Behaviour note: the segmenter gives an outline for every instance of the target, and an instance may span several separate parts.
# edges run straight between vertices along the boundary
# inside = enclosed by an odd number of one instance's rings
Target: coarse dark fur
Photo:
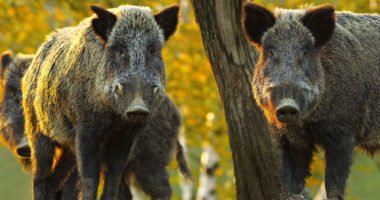
[[[24,133],[24,117],[21,102],[22,98],[21,87],[21,79],[32,60],[34,55],[28,54],[23,54],[19,53],[14,58],[10,52],[4,52],[1,57],[1,71],[0,71],[3,94],[3,100],[1,106],[1,114],[0,112],[2,127],[1,142],[9,148],[23,167],[25,171],[30,172],[31,170],[31,165],[30,148],[26,139],[26,135]],[[55,199],[59,200],[69,200],[77,198],[78,193],[77,184],[78,177],[76,173],[73,173],[68,181],[63,188],[59,189],[56,194]]]
[[[271,127],[273,134],[277,140],[282,151],[284,193],[299,194],[304,187],[306,177],[311,176],[309,167],[316,144],[321,146],[325,150],[326,166],[326,190],[328,199],[344,199],[344,188],[351,168],[354,147],[358,146],[372,154],[380,148],[380,77],[380,15],[356,14],[349,12],[336,12],[332,6],[322,6],[301,10],[293,10],[277,9],[274,13],[260,6],[250,3],[245,3],[242,22],[248,40],[260,51],[260,58],[255,67],[252,84],[255,100],[262,109]],[[291,99],[299,108],[300,116],[297,122],[293,124],[281,123],[275,113],[279,104],[284,98]]]
[[[126,183],[133,184],[140,188],[154,199],[167,196],[167,194],[171,194],[171,190],[169,182],[169,176],[165,168],[169,163],[173,155],[176,155],[178,164],[182,174],[187,178],[191,179],[191,173],[187,166],[182,147],[178,141],[177,137],[179,132],[180,124],[180,116],[176,108],[169,98],[167,96],[159,108],[157,112],[153,113],[142,134],[138,136],[127,165],[124,180]],[[148,148],[140,148],[142,147],[150,147]],[[175,148],[177,152],[174,152]]]
[[[51,199],[55,188],[59,188],[75,168],[75,155],[80,173],[83,199],[96,199],[100,171],[105,172],[105,184],[102,199],[115,199],[125,167],[135,174],[139,183],[145,191],[155,199],[170,199],[171,192],[165,168],[170,152],[175,149],[177,132],[173,130],[167,133],[157,132],[153,130],[148,132],[151,137],[144,137],[146,125],[157,116],[166,124],[170,120],[179,120],[168,110],[175,108],[165,93],[165,71],[161,53],[162,44],[174,33],[178,18],[178,6],[172,6],[156,15],[152,14],[149,8],[133,6],[122,6],[108,11],[100,7],[91,6],[96,15],[84,20],[76,27],[64,28],[50,35],[49,39],[40,48],[22,80],[23,102],[25,117],[25,129],[31,145],[33,161],[33,191],[34,199]],[[63,153],[52,162],[58,148]],[[163,182],[162,189],[152,184]],[[141,163],[153,164],[136,167]],[[158,113],[168,111],[168,116]],[[153,182],[139,182],[146,179]],[[148,111],[149,117],[145,118]]]
[[[27,172],[31,171],[31,162],[30,157],[16,153],[17,146],[25,136],[24,131],[24,120],[21,102],[22,97],[20,84],[22,76],[32,60],[34,55],[17,54],[14,58],[10,52],[4,52],[1,56],[2,60],[1,65],[0,78],[2,84],[3,98],[1,106],[1,115],[2,129],[1,140],[3,144],[9,148],[22,165]],[[161,149],[161,151],[150,151],[145,153],[154,155],[165,167],[170,159],[168,154],[163,156],[162,152],[168,152],[172,150],[172,142],[167,141],[166,135],[170,135],[170,139],[177,136],[180,128],[180,116],[176,109],[168,99],[160,111],[149,122],[144,130],[143,137],[138,140],[142,143],[141,139],[147,137],[155,137],[159,136],[164,139],[157,138],[158,143],[155,143],[157,149]],[[62,193],[59,191],[55,198],[59,199],[75,199],[78,194],[77,185],[77,174],[74,173],[65,185]],[[179,168],[184,175],[190,178],[191,173],[187,166],[181,144],[177,140],[177,151],[176,155]],[[138,159],[133,159],[130,163],[137,165]],[[137,148],[136,154],[143,154],[144,152]],[[153,186],[146,187],[150,182],[145,182],[144,188],[155,187]],[[133,173],[134,169],[128,169],[127,174]],[[129,190],[126,183],[124,190]],[[129,180],[129,176],[125,176],[125,180]],[[147,145],[138,145],[142,147]],[[125,194],[130,191],[124,191]],[[123,194],[123,191],[118,192]],[[126,200],[127,198],[120,198]]]
[[[21,94],[21,79],[25,71],[33,59],[33,55],[18,54],[14,57],[10,52],[4,52],[1,56],[1,65],[0,78],[2,90],[3,95],[2,100],[0,107],[0,125],[1,131],[0,136],[0,140],[5,146],[9,148],[12,153],[17,159],[21,164],[26,171],[29,171],[31,167],[31,162],[29,157],[22,157],[18,155],[17,151],[17,147],[23,140],[25,136],[24,131],[24,119],[23,112],[21,104],[22,99]]]

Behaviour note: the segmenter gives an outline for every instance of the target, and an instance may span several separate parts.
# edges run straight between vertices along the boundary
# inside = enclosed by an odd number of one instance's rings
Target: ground
[[[377,200],[380,196],[380,190],[377,188],[380,180],[380,171],[376,166],[375,161],[368,156],[362,153],[358,153],[355,157],[354,164],[349,180],[347,191],[347,196],[346,200]],[[22,171],[20,166],[12,156],[8,150],[0,146],[0,199],[21,200],[31,200],[31,186],[30,175]],[[318,187],[313,187],[309,189],[313,195],[317,192]],[[180,199],[179,197],[175,197],[175,199]],[[175,187],[175,191],[179,188]]]

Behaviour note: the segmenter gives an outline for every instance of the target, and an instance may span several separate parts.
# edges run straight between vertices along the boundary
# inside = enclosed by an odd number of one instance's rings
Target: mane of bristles
[[[116,15],[118,19],[114,27],[133,27],[134,29],[138,29],[144,32],[149,31],[158,32],[160,36],[160,42],[163,43],[164,39],[163,33],[154,18],[152,11],[149,7],[145,7],[128,5],[123,5],[111,10]],[[110,35],[112,39],[112,35],[116,36],[117,35],[128,35],[128,29],[113,29]]]

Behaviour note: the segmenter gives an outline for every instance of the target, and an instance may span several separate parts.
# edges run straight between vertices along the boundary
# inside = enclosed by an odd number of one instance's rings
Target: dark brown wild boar
[[[244,6],[243,25],[247,39],[260,51],[260,58],[255,67],[252,85],[254,98],[263,111],[282,152],[284,193],[299,194],[305,186],[305,178],[311,175],[309,168],[316,145],[320,145],[325,150],[326,164],[326,190],[328,199],[344,199],[344,188],[351,168],[354,147],[358,146],[372,154],[380,148],[380,24],[380,15],[356,14],[349,12],[335,12],[334,8],[328,5],[299,10],[277,9],[274,13],[256,4],[246,3]]]
[[[24,117],[21,103],[22,99],[21,90],[21,79],[25,71],[33,59],[33,55],[19,54],[13,57],[13,55],[9,52],[4,52],[1,56],[1,65],[0,78],[3,95],[2,101],[0,107],[0,125],[1,130],[0,139],[5,146],[8,147],[22,165],[24,169],[28,171],[31,167],[30,154],[30,148],[23,148],[27,142],[24,132]],[[21,148],[17,147],[21,146]]]
[[[96,15],[84,20],[76,27],[65,28],[51,34],[48,40],[39,49],[33,61],[22,80],[23,102],[25,117],[25,129],[31,145],[33,162],[33,191],[34,199],[51,199],[55,188],[59,187],[75,167],[77,161],[81,179],[83,199],[96,199],[100,171],[105,172],[105,184],[102,199],[115,199],[125,168],[128,174],[134,174],[139,185],[154,199],[170,199],[171,191],[165,167],[168,163],[170,153],[177,147],[177,127],[180,121],[178,113],[165,92],[165,69],[161,53],[164,43],[175,31],[178,20],[178,6],[172,6],[154,15],[148,7],[124,6],[108,10],[96,6],[91,6]],[[148,124],[155,124],[156,121],[169,124],[174,123],[174,129],[167,133],[154,130],[152,126],[149,132],[144,132]],[[63,152],[53,168],[53,159],[57,148]],[[157,144],[167,145],[157,150]]]
[[[30,172],[32,167],[31,164],[31,156],[30,147],[25,134],[24,133],[24,117],[21,102],[22,98],[21,87],[21,78],[33,59],[34,55],[30,54],[23,54],[19,53],[14,56],[9,52],[4,52],[1,56],[1,66],[0,77],[3,89],[3,100],[1,104],[0,117],[0,121],[2,125],[1,140],[3,144],[9,148],[23,167],[25,171]],[[62,188],[58,189],[55,195],[55,199],[68,200],[77,198],[78,193],[77,184],[78,176],[76,171],[70,175],[69,179]]]

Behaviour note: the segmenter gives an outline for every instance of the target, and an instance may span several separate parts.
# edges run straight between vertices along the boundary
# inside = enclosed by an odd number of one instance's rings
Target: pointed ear
[[[93,12],[98,16],[92,20],[92,27],[95,33],[105,42],[107,42],[108,38],[109,35],[117,19],[116,15],[105,9],[99,6],[94,5],[90,5]]]
[[[175,32],[178,22],[179,5],[174,5],[169,7],[168,7],[163,10],[154,16],[155,19],[157,23],[163,31],[164,35],[165,41],[167,41],[171,35]]]
[[[2,53],[1,56],[1,70],[3,71],[7,68],[8,68],[10,64],[11,64],[13,60],[12,53],[8,51],[6,51]]]
[[[333,6],[329,5],[324,5],[316,7],[307,10],[305,15],[302,19],[302,22],[308,29],[312,34],[315,39],[315,45],[316,47],[320,47],[329,41],[329,40],[333,34],[335,27],[335,10]]]
[[[257,5],[253,3],[246,2],[243,6],[242,24],[244,32],[248,40],[253,43],[259,45],[261,45],[261,41],[262,37],[267,30],[275,24],[276,19],[273,13],[265,8],[261,6]]]

